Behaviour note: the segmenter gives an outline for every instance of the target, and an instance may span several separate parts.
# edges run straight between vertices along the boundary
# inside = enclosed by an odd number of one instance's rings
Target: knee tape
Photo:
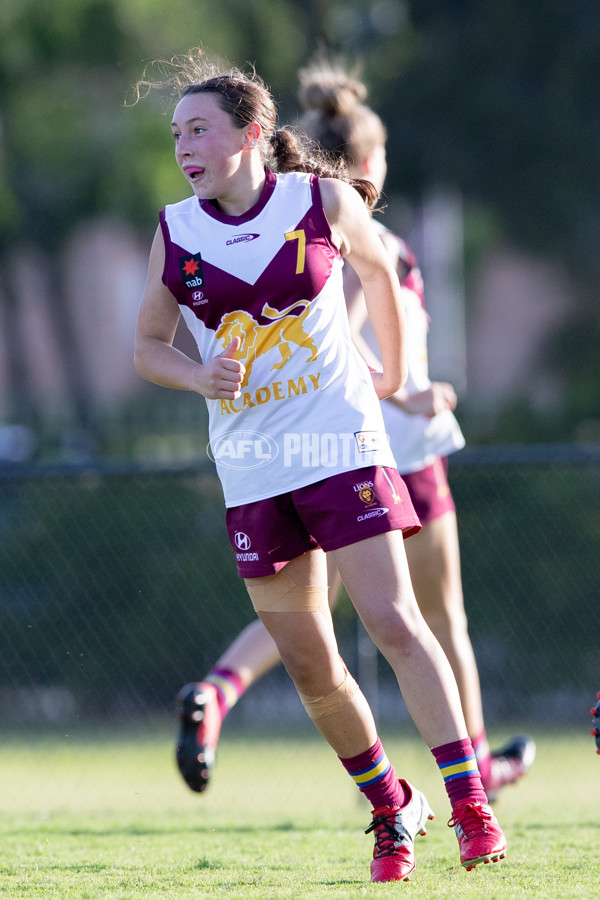
[[[345,677],[342,683],[330,693],[321,697],[310,697],[298,691],[300,699],[304,707],[310,718],[314,721],[339,712],[348,702],[350,702],[359,689],[358,685],[350,673],[346,671]]]
[[[259,578],[248,578],[245,582],[252,603],[256,612],[315,612],[328,608],[328,591],[327,586],[311,586],[299,585],[283,570],[275,575]]]

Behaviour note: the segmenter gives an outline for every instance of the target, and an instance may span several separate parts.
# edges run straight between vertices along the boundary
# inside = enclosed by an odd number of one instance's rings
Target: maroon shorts
[[[417,532],[421,527],[405,484],[395,469],[374,466],[343,473],[282,495],[227,509],[226,516],[229,539],[235,551],[239,575],[245,578],[268,576],[277,572],[289,561],[318,546],[327,552],[391,530],[400,529],[406,537]]]
[[[455,511],[455,506],[448,482],[447,476],[448,464],[447,458],[439,458],[431,465],[422,470],[402,476],[408,489],[413,505],[422,525],[425,525],[449,511]]]

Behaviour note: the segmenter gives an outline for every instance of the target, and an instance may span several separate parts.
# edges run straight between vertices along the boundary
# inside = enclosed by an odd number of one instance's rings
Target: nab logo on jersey
[[[190,290],[191,289],[202,287],[204,283],[203,279],[202,260],[200,252],[196,254],[180,257],[179,261],[182,280]]]

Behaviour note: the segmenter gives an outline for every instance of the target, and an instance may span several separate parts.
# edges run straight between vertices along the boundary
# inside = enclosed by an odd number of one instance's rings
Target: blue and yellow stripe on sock
[[[213,684],[222,694],[225,699],[228,709],[231,709],[239,699],[239,694],[234,684],[228,678],[216,673],[210,673],[204,680],[205,682]]]
[[[384,751],[382,754],[373,764],[366,768],[355,772],[349,771],[350,776],[361,790],[374,784],[386,776],[391,767],[390,763]]]
[[[474,754],[469,755],[446,763],[438,764],[445,783],[464,777],[474,775],[479,775],[479,770],[477,764],[476,758]]]

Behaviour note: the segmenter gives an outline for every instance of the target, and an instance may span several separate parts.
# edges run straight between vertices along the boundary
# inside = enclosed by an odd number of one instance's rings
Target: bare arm
[[[454,410],[458,401],[452,385],[445,382],[432,382],[427,389],[410,394],[404,386],[386,399],[408,414],[425,416],[431,418],[446,409]],[[344,289],[352,338],[358,350],[369,366],[376,369],[380,368],[380,362],[362,335],[362,330],[367,318],[367,311],[359,278],[353,268],[346,263],[344,270]],[[400,278],[403,263],[399,256],[397,243],[393,236],[377,235],[382,242]]]
[[[381,370],[381,362],[378,357],[363,336],[363,328],[368,319],[368,313],[361,284],[357,274],[347,261],[345,261],[343,272],[344,293],[348,315],[350,330],[353,342],[362,357],[372,370],[377,371]]]
[[[417,414],[432,418],[446,409],[455,410],[457,403],[457,397],[452,385],[444,382],[432,382],[428,389],[411,394],[402,389],[387,399],[393,403],[405,412],[413,415]]]
[[[389,257],[373,228],[368,210],[357,192],[350,186],[336,179],[321,179],[320,184],[325,212],[343,257],[348,260],[359,279],[369,318],[372,324],[380,353],[382,371],[373,373],[374,386],[379,398],[383,399],[398,390],[406,379],[407,371],[404,344],[404,316],[400,293],[399,281]]]
[[[241,393],[240,389],[245,369],[241,362],[233,358],[239,346],[239,338],[235,338],[223,352],[204,365],[192,359],[174,347],[173,342],[180,315],[178,303],[162,281],[164,262],[164,244],[161,231],[157,228],[150,254],[147,280],[138,314],[135,342],[134,363],[136,370],[143,378],[165,387],[181,390],[194,391],[211,399],[236,399]]]

